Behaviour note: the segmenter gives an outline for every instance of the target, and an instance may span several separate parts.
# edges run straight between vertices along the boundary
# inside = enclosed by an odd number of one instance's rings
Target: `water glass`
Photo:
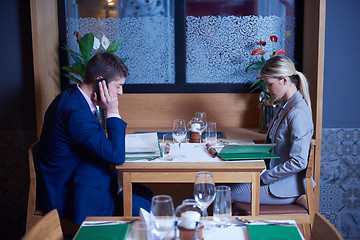
[[[154,239],[159,239],[161,240],[167,238],[173,238],[175,234],[175,217],[173,204],[171,196],[166,195],[157,195],[152,198],[150,213],[150,226],[151,234]]]
[[[213,218],[214,222],[217,227],[223,228],[227,227],[231,225],[232,215],[232,209],[231,192],[231,188],[227,186],[217,186],[215,189],[216,195],[214,205],[213,214]]]
[[[176,145],[178,144],[178,154],[176,154],[176,157],[182,158],[185,157],[185,156],[181,154],[181,143],[186,142],[187,131],[186,126],[185,120],[181,119],[175,119],[173,123],[173,130],[172,134],[174,141],[174,143],[178,143]]]
[[[203,128],[202,129],[201,128],[199,132],[200,134],[200,144],[202,141],[202,134],[205,130],[207,125],[207,121],[206,114],[205,112],[196,112],[195,114],[195,118],[196,118],[203,122],[204,124]]]
[[[173,152],[170,147],[170,144],[173,143],[173,138],[171,133],[165,133],[164,135],[163,133],[162,145],[161,152],[162,150],[163,159],[168,161],[172,161],[173,159],[172,152]]]
[[[207,131],[205,133],[205,142],[211,144],[211,145],[215,145],[217,142],[217,132],[216,123],[214,122],[208,122],[207,125]]]
[[[132,223],[130,228],[128,240],[150,240],[151,238],[150,239],[148,228],[146,223],[145,222],[137,221],[133,223]]]

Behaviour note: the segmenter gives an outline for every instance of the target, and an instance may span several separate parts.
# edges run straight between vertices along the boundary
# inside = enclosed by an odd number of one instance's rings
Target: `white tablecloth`
[[[205,143],[182,143],[181,146],[180,154],[184,156],[178,158],[177,154],[178,152],[176,148],[179,147],[174,144],[170,144],[170,155],[174,158],[170,161],[163,158],[158,158],[150,160],[148,159],[129,159],[125,162],[220,162],[224,161],[219,158],[220,157],[213,158],[209,153],[205,146]],[[122,191],[122,171],[117,171],[118,188],[118,192]],[[241,144],[255,144],[252,142],[241,142]],[[223,146],[217,146],[216,148],[219,152]],[[262,160],[241,160],[244,161],[264,161]]]
[[[219,158],[220,157],[212,158],[205,146],[205,143],[182,143],[180,149],[180,153],[179,152],[177,148],[178,148],[178,146],[174,144],[170,144],[170,154],[173,158],[173,160],[171,161],[178,162],[219,162],[224,161]],[[162,158],[159,158],[151,160],[153,162],[169,162],[169,161]],[[150,160],[146,159],[138,159],[134,160],[125,160],[128,162],[134,161],[139,162],[147,162]],[[219,152],[223,146],[216,146],[216,148]],[[243,142],[240,144],[255,144],[251,142],[243,143],[245,142]],[[261,160],[249,160],[252,161],[263,161]],[[179,153],[183,157],[178,157]]]

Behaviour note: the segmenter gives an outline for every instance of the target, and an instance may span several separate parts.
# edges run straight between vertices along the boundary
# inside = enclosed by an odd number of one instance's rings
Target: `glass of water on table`
[[[178,152],[175,157],[183,157],[185,156],[181,154],[181,143],[185,142],[186,140],[187,133],[186,124],[185,120],[181,119],[175,119],[173,123],[173,130],[172,135],[174,140],[175,141],[173,142],[178,144],[177,148],[177,152]]]

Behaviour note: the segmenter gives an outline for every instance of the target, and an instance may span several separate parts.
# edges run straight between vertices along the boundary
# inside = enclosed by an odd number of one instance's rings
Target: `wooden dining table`
[[[270,220],[262,222],[254,223],[255,225],[259,225],[260,229],[257,229],[255,233],[257,235],[263,235],[263,239],[279,239],[298,239],[305,240],[304,236],[300,230],[296,225],[296,222],[293,220],[275,220],[273,221]],[[94,229],[91,233],[93,238],[96,233],[98,238],[103,237],[103,239],[110,239],[110,235],[115,233],[113,232],[104,232],[104,229],[96,230],[97,226],[102,226],[109,225],[126,223],[127,222],[131,224],[126,239],[129,240],[134,240],[135,228],[132,228],[134,221],[144,221],[138,217],[126,217],[114,216],[110,217],[108,216],[106,217],[87,217],[84,222],[82,226],[90,226]],[[203,239],[213,240],[222,238],[229,239],[233,239],[250,240],[250,233],[248,230],[247,225],[242,223],[238,221],[238,217],[233,217],[231,226],[224,228],[219,228],[214,226],[214,230],[207,232],[203,232]],[[291,234],[294,234],[290,237],[283,230],[288,230],[283,228],[284,226],[279,227],[283,229],[272,230],[266,227],[270,222],[274,222],[274,224],[279,223],[279,224],[284,223],[286,228],[290,227],[287,224],[294,226],[296,230]],[[78,239],[79,232],[81,231],[81,227],[79,229],[74,238],[74,239]],[[212,224],[212,216],[208,219]],[[274,238],[274,231],[276,231],[276,237]],[[250,219],[254,217],[248,216],[247,219]],[[263,224],[264,226],[260,226]]]
[[[259,215],[259,202],[260,180],[260,173],[265,167],[264,161],[230,162],[157,162],[125,162],[123,165],[115,166],[115,169],[121,171],[123,176],[123,196],[124,216],[132,216],[132,183],[193,183],[197,172],[202,171],[208,171],[213,173],[214,181],[216,183],[251,183],[251,215],[254,216]]]
[[[132,216],[132,183],[193,183],[197,172],[202,171],[208,171],[213,173],[214,181],[216,184],[223,183],[251,183],[251,215],[255,216],[259,215],[260,174],[266,167],[263,160],[249,161],[224,161],[218,158],[213,158],[207,153],[207,157],[201,156],[203,161],[198,161],[199,158],[195,157],[190,153],[186,160],[172,161],[163,161],[159,160],[149,161],[125,161],[123,165],[112,166],[122,173],[123,195],[124,216]],[[220,140],[230,142],[259,140],[264,139],[264,135],[251,130],[238,128],[236,129],[228,129],[224,130],[224,134],[228,138]],[[150,131],[153,129],[143,129],[143,131]],[[204,144],[201,148],[206,152]]]

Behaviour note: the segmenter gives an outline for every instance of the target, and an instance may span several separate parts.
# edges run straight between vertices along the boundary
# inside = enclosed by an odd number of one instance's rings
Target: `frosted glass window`
[[[127,58],[125,63],[129,69],[130,75],[127,79],[127,84],[175,84],[174,48],[174,22],[172,6],[173,0],[129,0],[125,1],[91,0],[67,0],[67,14],[66,18],[67,34],[67,45],[72,49],[79,51],[74,32],[77,31],[82,35],[91,32],[99,39],[104,35],[112,42],[125,38],[125,41],[120,46],[117,55],[122,58]]]
[[[268,42],[263,48],[267,53],[264,58],[268,59],[272,51],[272,45],[269,38],[273,34],[279,38],[275,46],[277,50],[281,48],[286,50],[286,55],[294,60],[295,32],[295,0],[175,0],[130,0],[65,0],[66,6],[66,21],[67,43],[69,47],[78,51],[78,45],[73,34],[75,30],[83,35],[91,31],[100,40],[103,34],[108,37],[111,42],[124,38],[125,40],[120,46],[117,54],[122,58],[127,58],[126,63],[130,71],[130,75],[127,80],[127,84],[136,86],[129,86],[130,91],[137,92],[192,92],[213,91],[211,84],[221,84],[226,91],[236,91],[241,86],[248,86],[255,81],[258,74],[254,71],[245,72],[246,67],[255,61],[259,60],[259,56],[251,56],[252,50],[258,47],[255,42],[260,40]]]
[[[260,39],[269,43],[262,48],[268,53],[264,56],[267,60],[272,52],[272,45],[269,38],[272,34],[278,36],[278,43],[276,43],[276,48],[281,48],[286,50],[288,56],[292,59],[294,51],[294,33],[295,19],[293,15],[294,9],[294,1],[287,0],[191,0],[186,0],[186,83],[251,83],[256,80],[257,73],[253,71],[245,72],[246,67],[255,61],[259,59],[259,56],[251,56],[252,49],[257,48],[256,44]]]

